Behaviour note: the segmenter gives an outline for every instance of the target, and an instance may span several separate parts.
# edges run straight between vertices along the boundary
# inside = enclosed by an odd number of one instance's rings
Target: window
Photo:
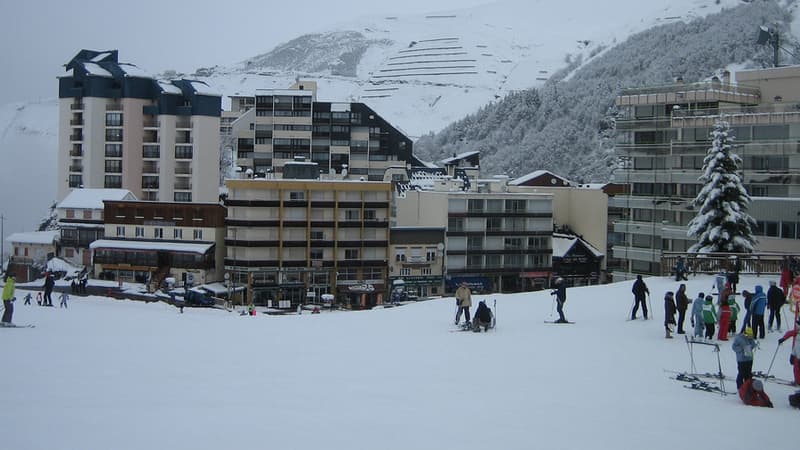
[[[142,189],[159,189],[159,176],[147,175],[142,177]]]
[[[193,232],[193,239],[196,240],[202,240],[203,238],[203,234],[202,229],[194,229]]]
[[[427,262],[431,262],[436,260],[436,250],[434,249],[427,249],[426,252],[426,260]]]
[[[324,240],[324,231],[318,230],[313,230],[310,232],[310,236],[311,240]]]
[[[122,157],[122,144],[105,144],[105,157],[113,157],[117,158]]]
[[[468,202],[468,212],[476,213],[481,212],[483,212],[484,200],[482,199],[469,199]]]
[[[75,253],[73,248],[66,248],[65,251],[65,256],[68,257],[74,257],[74,253]]]
[[[144,227],[135,227],[135,236],[138,237],[144,237]]]
[[[124,237],[125,235],[125,227],[123,226],[117,226],[116,229],[116,236],[120,237]]]
[[[309,254],[309,258],[312,260],[322,260],[324,256],[324,250],[320,248],[311,248]]]
[[[88,209],[84,209],[83,212],[83,219],[91,220],[92,218],[92,210]]]
[[[68,182],[70,188],[75,188],[82,187],[82,175],[69,175]]]
[[[431,275],[432,273],[432,269],[428,267],[424,267],[420,269],[421,275]]]
[[[453,232],[463,232],[464,230],[464,219],[462,218],[449,218],[448,221],[448,231]]]
[[[106,112],[106,126],[113,126],[117,127],[122,126],[122,113],[118,112]]]
[[[173,238],[176,239],[182,239],[182,229],[176,228],[174,228],[173,231]]]
[[[357,249],[345,249],[345,259],[348,260],[355,260],[359,259],[359,250]]]
[[[175,146],[175,159],[192,159],[193,155],[192,154],[192,146]]]
[[[505,238],[504,243],[504,249],[509,250],[518,250],[522,249],[522,238]]]
[[[346,210],[345,212],[345,216],[346,220],[351,221],[355,221],[360,220],[360,210]]]
[[[483,248],[483,237],[481,236],[468,236],[467,240],[468,244],[467,245],[469,250],[479,250]]]
[[[406,260],[405,249],[397,249],[396,252],[396,261],[399,262],[405,262]]]
[[[411,274],[411,269],[409,268],[401,268],[400,271],[400,275],[403,276],[410,276]]]
[[[191,192],[175,192],[174,195],[174,201],[177,202],[191,202],[192,196]]]
[[[120,142],[123,140],[123,136],[122,129],[114,128],[112,129],[106,129],[105,134],[105,140],[109,142]]]
[[[122,161],[120,160],[106,160],[105,163],[105,172],[108,173],[122,173]]]
[[[305,200],[305,192],[301,191],[298,191],[294,192],[290,192],[290,200],[296,201],[300,201]]]
[[[67,209],[66,212],[66,218],[74,218],[75,216],[75,211],[72,209]]]
[[[117,175],[106,175],[104,181],[104,188],[122,188],[122,180],[121,176]]]
[[[492,231],[501,231],[502,229],[502,218],[500,217],[490,217],[486,219],[486,230],[491,232]]]
[[[506,212],[515,213],[524,213],[526,209],[526,200],[506,200],[505,206]]]
[[[365,210],[364,213],[364,220],[373,221],[377,220],[376,219],[376,211],[374,210]]]
[[[163,239],[163,228],[154,228],[153,231],[153,237],[157,239]]]

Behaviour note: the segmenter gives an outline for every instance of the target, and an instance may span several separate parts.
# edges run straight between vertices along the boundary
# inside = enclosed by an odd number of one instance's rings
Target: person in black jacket
[[[783,290],[777,286],[775,281],[769,281],[770,286],[767,293],[767,306],[769,310],[768,329],[771,333],[774,320],[777,324],[777,331],[781,331],[781,308],[786,302],[786,298],[783,293]]]
[[[563,306],[566,300],[566,287],[563,278],[559,277],[555,280],[554,290],[550,294],[556,296],[557,306],[557,311],[559,315],[559,319],[554,322],[558,323],[566,323],[567,319],[565,318],[563,310]]]
[[[481,327],[483,327],[485,332],[492,327],[492,317],[493,317],[491,309],[486,305],[484,300],[481,300],[473,317],[473,331],[480,332]]]
[[[678,314],[677,325],[677,334],[685,334],[683,326],[685,320],[686,312],[690,302],[686,294],[686,284],[680,284],[679,288],[676,294],[675,293],[676,306]]]
[[[45,278],[44,285],[44,297],[43,306],[53,306],[52,302],[52,298],[51,296],[55,283],[52,273],[48,271]]]
[[[640,303],[642,308],[643,314],[645,321],[648,317],[648,313],[645,296],[649,294],[649,289],[643,280],[641,275],[637,275],[636,280],[632,287],[632,292],[634,296],[635,303],[631,315],[631,320],[635,320]]]
[[[675,324],[675,318],[676,306],[674,298],[674,295],[672,291],[668,291],[665,295],[664,301],[665,315],[664,323],[665,331],[665,338],[670,339],[672,338],[670,325]]]

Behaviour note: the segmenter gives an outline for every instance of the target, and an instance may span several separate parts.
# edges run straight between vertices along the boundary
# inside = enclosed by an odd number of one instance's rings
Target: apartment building
[[[213,202],[219,199],[219,164],[221,96],[210,91],[206,83],[190,80],[157,81],[132,64],[118,62],[118,50],[104,51],[82,50],[65,65],[68,75],[59,78],[58,193],[58,198],[63,200],[73,188],[109,188],[130,190],[138,199],[149,201]]]
[[[723,119],[730,123],[734,137],[734,150],[743,160],[742,173],[744,184],[753,199],[748,211],[757,221],[758,252],[800,252],[800,199],[800,146],[800,66],[737,71],[734,83],[727,72],[706,82],[626,89],[615,100],[620,115],[617,120],[617,154],[624,165],[614,173],[615,182],[627,185],[628,192],[614,196],[611,205],[624,211],[613,229],[624,236],[623,242],[614,246],[614,257],[627,260],[626,270],[615,273],[615,278],[626,279],[631,273],[660,274],[671,271],[669,267],[661,267],[662,251],[684,252],[696,241],[686,236],[687,223],[696,215],[690,204],[702,187],[699,183],[704,158],[711,143],[710,133],[716,121]]]
[[[290,308],[306,302],[319,301],[323,294],[334,295],[335,305],[353,308],[363,308],[382,303],[388,290],[386,283],[388,273],[389,217],[392,183],[354,180],[286,179],[230,179],[225,182],[229,192],[225,204],[228,210],[225,267],[231,274],[233,283],[248,286],[252,302],[257,305]]]
[[[90,244],[93,254],[94,273],[97,278],[145,283],[152,289],[157,289],[166,278],[172,277],[180,284],[196,285],[223,280],[225,220],[226,209],[218,203],[196,203],[129,201],[104,201],[105,228],[104,238],[96,240]]]
[[[348,174],[371,181],[381,181],[385,170],[391,166],[412,161],[412,141],[368,106],[362,103],[323,102],[316,99],[316,82],[301,81],[287,89],[257,89],[252,96],[231,96],[231,111],[223,113],[223,152],[232,152],[239,171],[257,177],[281,177],[283,166],[299,157],[318,164],[323,174]]]
[[[442,295],[444,291],[444,254],[446,229],[442,227],[420,227],[394,227],[390,228],[389,267],[388,286],[394,286],[402,285],[407,292],[422,297],[437,295]]]

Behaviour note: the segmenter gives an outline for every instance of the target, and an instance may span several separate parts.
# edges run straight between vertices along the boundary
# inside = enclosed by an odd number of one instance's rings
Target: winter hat
[[[774,280],[770,280],[769,283],[770,286],[776,286],[776,282]]]
[[[704,298],[705,296],[706,295],[702,292],[701,291],[698,295],[699,298]]]
[[[763,384],[760,380],[756,379],[752,379],[752,386],[755,391],[759,391],[759,392],[763,391]]]
[[[707,295],[705,298],[705,301],[713,301],[713,297],[711,295]]]
[[[748,337],[752,338],[754,337],[754,333],[752,328],[750,327],[746,327],[744,330],[743,334]]]
[[[673,297],[674,295],[675,294],[671,291],[667,291],[669,292],[666,292],[666,296],[669,297]]]

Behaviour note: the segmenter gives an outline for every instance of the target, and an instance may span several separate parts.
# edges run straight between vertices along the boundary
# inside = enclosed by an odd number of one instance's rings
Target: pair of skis
[[[715,393],[719,393],[722,395],[729,395],[734,393],[725,390],[722,386],[710,381],[701,378],[707,375],[719,380],[720,379],[718,374],[693,374],[682,372],[678,372],[676,376],[669,378],[689,384],[684,384],[683,387],[685,388],[707,392]]]

